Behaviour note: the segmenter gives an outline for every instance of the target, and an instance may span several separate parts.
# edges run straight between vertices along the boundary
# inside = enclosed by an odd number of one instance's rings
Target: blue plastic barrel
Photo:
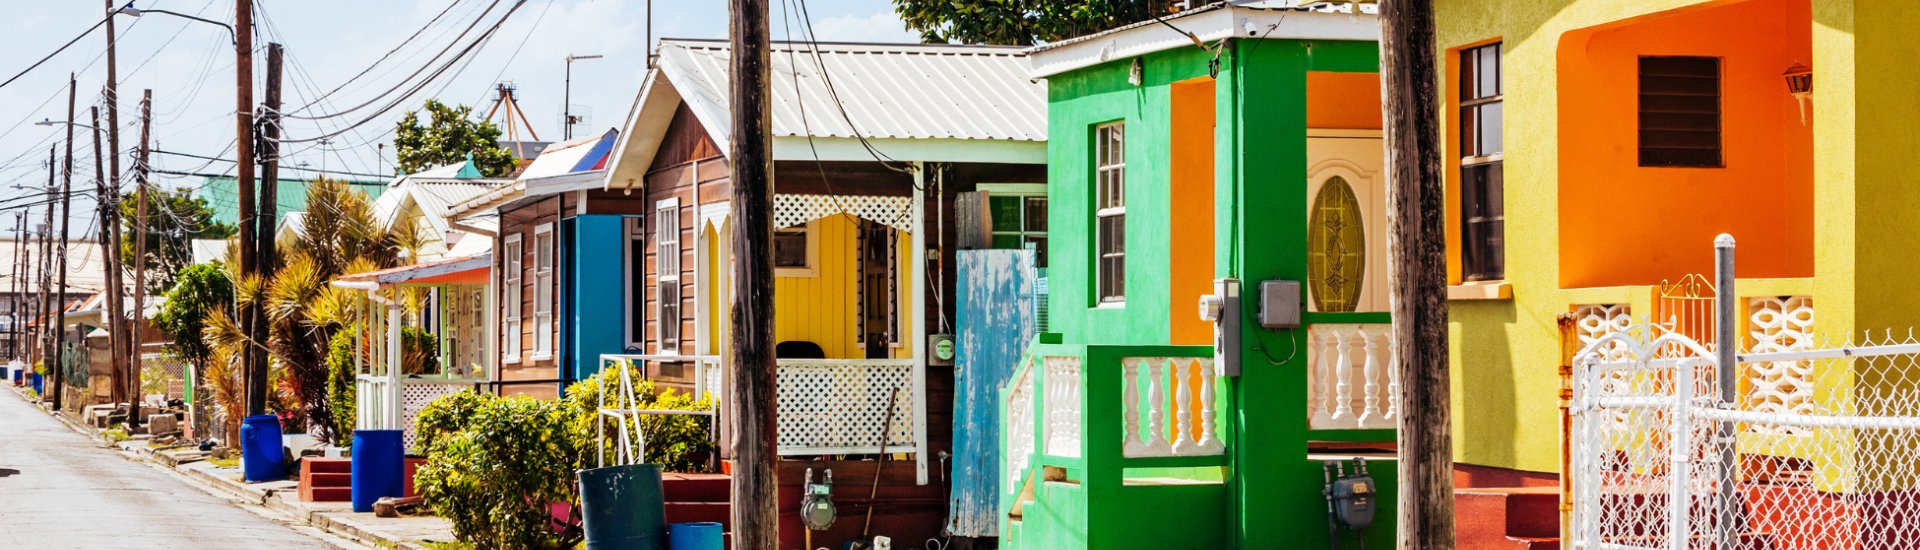
[[[244,418],[241,430],[241,444],[243,475],[245,481],[250,482],[275,481],[285,479],[286,475],[284,448],[282,442],[280,420],[276,415],[257,415]]]
[[[669,549],[674,550],[723,550],[723,527],[721,523],[711,522],[690,522],[688,523],[674,523],[669,526]]]
[[[661,470],[658,465],[640,464],[580,470],[577,476],[581,498],[585,543],[588,550],[632,549],[637,550],[663,550],[667,542]]]
[[[405,462],[403,430],[368,430],[362,429],[353,431],[351,466],[351,500],[353,510],[357,512],[372,512],[374,503],[381,497],[403,497]]]
[[[31,383],[36,395],[44,395],[43,380],[43,376],[38,373],[30,373]]]

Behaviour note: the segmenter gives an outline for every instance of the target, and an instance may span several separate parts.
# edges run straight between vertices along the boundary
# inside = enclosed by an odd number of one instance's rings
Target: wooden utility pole
[[[13,261],[9,271],[8,291],[9,295],[7,333],[8,359],[23,360],[18,336],[20,327],[19,303],[24,291],[20,284],[20,276],[22,272],[22,253],[24,244],[25,213],[15,211],[16,229],[13,242]]]
[[[277,210],[278,171],[280,164],[280,144],[282,64],[283,47],[280,43],[268,43],[265,81],[264,106],[259,126],[258,144],[261,170],[258,217],[257,271],[264,275],[273,273],[277,266],[275,238]]]
[[[136,180],[136,225],[134,259],[134,287],[131,328],[133,338],[132,351],[135,364],[139,365],[141,340],[144,324],[144,308],[146,292],[146,264],[148,195],[150,142],[151,108],[151,89],[144,89],[140,108],[141,126],[138,159],[135,166]],[[137,392],[142,386],[142,373],[140,367],[133,370],[132,386]]]
[[[64,392],[64,323],[67,306],[66,285],[66,256],[69,234],[71,212],[70,208],[71,186],[73,167],[73,128],[77,79],[70,73],[69,100],[65,129],[66,134],[61,187],[58,197],[61,211],[59,231],[60,236],[57,245],[57,258],[54,270],[56,278],[55,301],[50,308],[55,320],[51,327],[52,337],[52,361],[48,364],[54,375],[56,392],[53,404],[56,411],[62,410]]]
[[[737,268],[733,283],[732,340],[734,362],[730,397],[739,410],[731,416],[733,453],[732,518],[734,547],[743,550],[775,550],[778,542],[775,471],[776,437],[773,277],[771,258],[772,226],[772,170],[769,103],[767,98],[770,53],[767,0],[729,0],[731,53],[730,103],[732,107],[730,152],[735,230],[731,242]]]
[[[238,271],[242,277],[261,275],[258,253],[258,227],[256,194],[252,83],[252,0],[235,0],[236,82],[236,179],[239,214],[237,239],[239,243]],[[242,361],[247,391],[247,416],[265,414],[268,388],[267,357],[258,344],[265,342],[265,328],[259,304],[243,304],[237,312],[245,336],[250,340],[243,348]]]
[[[40,289],[34,312],[34,322],[39,331],[34,340],[35,354],[43,366],[51,365],[47,358],[51,348],[46,347],[52,336],[47,324],[50,317],[51,264],[52,252],[50,240],[56,201],[58,163],[57,162],[57,145],[50,145],[48,162],[47,201],[44,220],[37,233],[37,247],[36,274]]]
[[[1431,0],[1383,0],[1380,7],[1382,92],[1385,111],[1386,170],[1389,175],[1389,219],[1393,326],[1401,385],[1398,429],[1399,547],[1405,550],[1451,549],[1455,546],[1449,396],[1449,375],[1444,222],[1444,189],[1441,177],[1435,37]]]
[[[104,93],[108,125],[104,129],[107,133],[108,146],[107,173],[111,178],[106,183],[110,196],[117,196],[121,174],[118,114],[116,43],[115,21],[117,14],[116,0],[103,0],[105,7],[104,31],[107,40],[106,59],[106,78]],[[110,355],[115,373],[120,373],[119,381],[129,389],[130,403],[139,401],[140,395],[137,378],[139,367],[138,355],[133,354],[133,335],[124,334],[126,327],[124,305],[125,287],[118,284],[124,282],[122,271],[110,271],[109,281],[116,283],[109,295],[119,297],[112,306],[113,322],[109,325],[118,325],[118,329],[110,328],[110,343],[114,346]],[[117,239],[108,253],[109,267],[119,265],[120,248]],[[130,433],[139,425],[138,408],[136,403],[130,410],[128,429]],[[117,238],[121,230],[117,224],[110,228]],[[117,221],[120,217],[116,209],[111,218]],[[103,236],[110,227],[102,225]],[[96,131],[101,129],[96,121]]]
[[[91,107],[90,112],[90,123],[94,156],[99,234],[99,244],[103,252],[105,297],[102,317],[107,324],[112,387],[109,392],[113,403],[125,403],[129,404],[128,427],[130,434],[136,425],[134,418],[138,416],[138,396],[127,392],[127,373],[123,366],[124,347],[121,342],[125,338],[124,313],[121,279],[117,259],[119,247],[116,235],[117,217],[112,214],[116,208],[112,183],[107,181],[103,154],[99,107]]]

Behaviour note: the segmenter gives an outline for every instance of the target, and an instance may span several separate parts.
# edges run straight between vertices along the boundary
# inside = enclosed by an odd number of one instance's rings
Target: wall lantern
[[[1786,70],[1783,74],[1790,95],[1798,100],[1800,107],[1801,123],[1806,124],[1807,109],[1813,86],[1813,75],[1811,69],[1804,65],[1797,63]]]

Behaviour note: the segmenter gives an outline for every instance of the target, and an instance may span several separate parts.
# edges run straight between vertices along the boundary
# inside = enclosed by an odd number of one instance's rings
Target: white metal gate
[[[1574,408],[1574,547],[1597,549],[1745,549],[1920,548],[1920,341],[1887,335],[1862,345],[1808,346],[1804,349],[1738,354],[1733,370],[1721,371],[1715,349],[1657,326],[1615,332],[1588,344],[1575,358]],[[1752,388],[1768,383],[1755,374],[1785,370],[1799,372],[1812,397],[1787,410],[1758,398]],[[1739,372],[1735,403],[1722,402],[1719,372]]]

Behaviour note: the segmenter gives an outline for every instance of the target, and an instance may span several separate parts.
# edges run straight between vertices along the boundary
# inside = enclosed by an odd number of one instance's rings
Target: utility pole
[[[563,93],[563,140],[571,140],[573,136],[573,126],[577,121],[571,113],[570,91],[571,87],[571,63],[578,60],[598,59],[603,56],[598,54],[588,55],[575,55],[569,54],[565,59],[565,73]]]
[[[127,403],[129,407],[127,424],[130,434],[136,425],[134,418],[138,416],[138,398],[127,392],[127,374],[122,367],[125,349],[121,342],[125,339],[123,296],[120,273],[116,259],[119,250],[116,227],[118,218],[112,214],[116,208],[112,183],[107,181],[103,157],[99,107],[91,107],[90,112],[91,129],[95,168],[98,224],[100,228],[99,238],[105,266],[104,280],[106,301],[102,316],[107,325],[110,354],[112,388],[110,392],[112,403]]]
[[[261,190],[259,196],[257,261],[256,270],[264,276],[273,273],[277,266],[275,238],[277,210],[278,173],[280,164],[280,120],[283,46],[278,43],[268,43],[265,81],[264,107],[259,125],[258,140],[258,154],[261,160]]]
[[[738,414],[732,415],[735,468],[731,494],[735,549],[748,550],[775,550],[778,542],[775,471],[776,449],[775,374],[772,248],[772,165],[768,94],[770,49],[768,0],[729,0],[731,55],[730,103],[732,107],[731,180],[734,186],[733,216],[739,226],[731,241],[737,268],[733,291],[736,297],[731,318],[734,363],[731,400],[739,406]]]
[[[146,292],[146,264],[148,196],[147,192],[150,170],[149,162],[150,148],[151,102],[151,89],[145,89],[143,95],[140,110],[141,122],[140,141],[136,166],[136,234],[133,306],[131,328],[134,339],[132,354],[137,365],[140,357],[141,336],[144,325],[144,308]],[[137,367],[133,373],[133,387],[137,392],[142,386],[142,371]]]
[[[22,326],[19,310],[21,299],[27,292],[21,277],[23,273],[31,269],[23,269],[23,265],[27,241],[25,235],[26,212],[15,212],[16,227],[14,243],[13,264],[10,271],[9,290],[8,357],[12,359],[27,361],[22,351],[20,333]]]
[[[55,386],[54,411],[62,410],[64,392],[64,324],[67,305],[66,288],[66,256],[71,216],[70,203],[73,162],[73,128],[77,79],[70,72],[69,101],[65,129],[66,133],[65,156],[63,160],[61,188],[59,198],[61,213],[57,250],[55,303],[50,308],[55,320],[52,326],[52,360],[49,367],[54,373]]]
[[[235,22],[233,26],[236,44],[236,178],[239,213],[238,235],[239,247],[238,271],[242,277],[260,275],[257,235],[255,161],[253,124],[252,71],[252,0],[234,0]],[[267,358],[259,345],[264,343],[265,324],[258,304],[242,304],[237,314],[248,342],[243,347],[242,362],[247,391],[247,416],[265,415],[267,387]]]
[[[47,200],[45,218],[37,233],[38,251],[36,269],[40,291],[34,312],[34,321],[39,331],[34,340],[35,354],[44,367],[51,366],[48,357],[51,350],[47,345],[51,337],[49,328],[52,272],[51,267],[52,250],[51,245],[51,233],[56,202],[58,164],[57,159],[57,145],[49,145]]]
[[[139,394],[137,378],[139,367],[138,357],[132,353],[135,337],[123,333],[126,327],[124,306],[123,272],[110,268],[118,264],[121,250],[117,238],[121,231],[117,224],[111,227],[102,225],[103,233],[110,229],[116,238],[107,256],[110,273],[108,278],[114,285],[109,294],[113,306],[111,327],[115,325],[121,328],[110,328],[110,341],[114,348],[110,355],[115,373],[121,373],[120,379],[131,391],[127,393],[131,404],[128,425],[130,434],[139,425],[138,404]],[[116,33],[115,22],[117,15],[116,0],[103,0],[105,8],[106,63],[105,102],[107,113],[108,173],[111,177],[104,185],[110,190],[109,196],[117,197],[121,173],[118,114]],[[117,221],[120,217],[115,209],[111,218]],[[96,134],[101,128],[95,121]]]
[[[1406,550],[1450,549],[1455,547],[1449,396],[1449,375],[1444,222],[1444,189],[1441,177],[1435,37],[1432,0],[1383,0],[1380,5],[1382,97],[1385,114],[1386,170],[1389,175],[1389,218],[1393,332],[1401,384],[1398,428],[1399,548]]]

